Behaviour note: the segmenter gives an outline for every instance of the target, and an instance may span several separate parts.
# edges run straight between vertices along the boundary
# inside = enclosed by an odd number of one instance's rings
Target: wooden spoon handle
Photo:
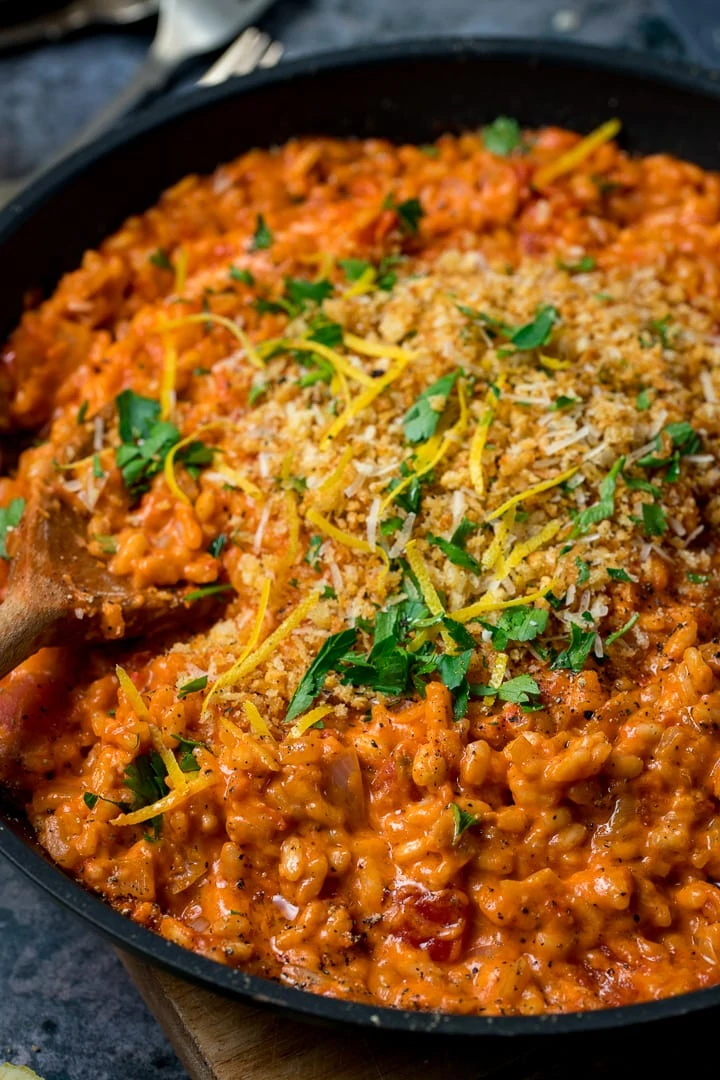
[[[52,628],[59,623],[60,613],[51,607],[29,603],[17,596],[10,590],[5,600],[0,606],[0,679],[33,654],[43,645],[50,642]]]

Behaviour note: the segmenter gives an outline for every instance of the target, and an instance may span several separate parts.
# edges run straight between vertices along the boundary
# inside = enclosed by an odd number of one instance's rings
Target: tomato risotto
[[[84,649],[44,649],[0,683],[0,773],[56,863],[129,917],[195,953],[323,995],[413,1009],[508,1015],[589,1010],[664,997],[720,982],[720,639],[718,633],[720,490],[720,179],[670,156],[630,157],[617,146],[615,120],[584,137],[553,127],[530,133],[503,117],[479,131],[421,146],[311,138],[248,153],[205,178],[189,176],[85,258],[48,299],[27,311],[5,347],[0,385],[3,430],[37,434],[13,473],[0,479],[0,585],[23,538],[22,513],[32,485],[47,482],[84,517],[89,552],[138,589],[156,585],[181,591],[187,613],[182,634]],[[203,596],[215,598],[214,622],[198,621]]]

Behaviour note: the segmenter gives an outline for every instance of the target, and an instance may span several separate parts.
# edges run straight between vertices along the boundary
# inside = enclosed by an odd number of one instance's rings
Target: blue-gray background
[[[30,1066],[48,1080],[180,1080],[187,1075],[140,999],[110,947],[37,892],[6,864],[0,861],[0,1059]],[[535,36],[625,46],[669,57],[688,55],[688,49],[669,22],[663,0],[279,0],[260,25],[285,44],[288,57],[363,42],[376,42],[400,37],[454,33]],[[125,83],[145,53],[151,26],[128,31],[86,33],[71,40],[0,56],[0,178],[23,175],[62,145],[90,114]],[[545,1063],[523,1075],[560,1077],[558,1060],[552,1065]],[[591,1075],[604,1075],[604,1066],[598,1060]]]

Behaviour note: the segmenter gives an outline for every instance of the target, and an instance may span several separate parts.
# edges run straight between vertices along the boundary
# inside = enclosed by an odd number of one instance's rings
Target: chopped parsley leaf
[[[93,476],[97,479],[102,479],[105,475],[104,471],[103,471],[99,453],[94,453],[92,460],[92,466]]]
[[[580,403],[579,399],[563,395],[559,395],[556,399],[553,405],[551,406],[550,411],[560,411],[571,408]]]
[[[113,554],[117,553],[117,544],[114,537],[110,535],[94,534],[93,538],[99,545],[105,554]]]
[[[273,242],[274,237],[267,225],[262,214],[257,215],[255,231],[251,242],[250,251],[266,250],[270,248]]]
[[[407,441],[413,444],[427,441],[435,432],[440,418],[446,406],[448,398],[460,374],[459,368],[440,378],[424,390],[405,414],[402,421]]]
[[[466,830],[479,823],[479,819],[474,815],[462,810],[454,801],[449,805],[453,815],[454,823],[453,845],[457,844],[461,836]]]
[[[221,533],[212,540],[208,548],[209,553],[215,558],[219,557],[227,541],[227,537],[225,534]]]
[[[464,516],[454,531],[450,539],[451,543],[461,548],[465,547],[467,540],[471,534],[479,529],[479,524],[471,521]]]
[[[538,309],[535,319],[529,323],[515,330],[511,336],[510,341],[517,351],[529,351],[545,345],[550,339],[554,325],[559,320],[559,313],[553,305],[544,305]]]
[[[190,694],[204,689],[207,685],[208,679],[208,675],[203,675],[187,682],[177,689],[177,698],[182,699],[186,697]]]
[[[501,701],[526,706],[535,707],[539,696],[541,692],[538,684],[530,675],[522,674],[503,683],[497,688],[482,684],[470,684],[470,691],[473,696],[490,697],[496,697]]]
[[[578,556],[575,559],[575,563],[578,570],[577,584],[584,584],[589,580],[590,574],[590,565]]]
[[[482,129],[482,137],[485,148],[496,155],[505,157],[521,145],[521,133],[519,125],[515,119],[504,116],[499,116],[493,122]]]
[[[558,260],[557,264],[558,268],[564,270],[570,274],[585,273],[592,271],[596,268],[597,262],[593,256],[585,255],[577,263],[568,263]]]
[[[589,531],[591,526],[611,517],[614,512],[614,500],[618,475],[624,467],[625,457],[623,456],[616,461],[607,475],[601,483],[599,493],[600,497],[598,502],[585,509],[577,516],[571,535],[576,537]]]
[[[490,632],[493,647],[499,651],[504,651],[510,642],[524,642],[534,640],[537,636],[545,631],[548,620],[548,612],[543,609],[522,605],[517,607],[503,611],[495,624],[481,621],[483,628]]]
[[[419,222],[424,215],[424,211],[420,202],[417,198],[411,198],[399,204],[395,202],[394,196],[390,195],[384,200],[383,209],[395,210],[401,230],[407,235],[417,235],[419,228]]]
[[[686,575],[688,581],[694,584],[706,584],[710,578],[710,574],[700,574],[688,572]]]
[[[320,304],[333,293],[334,289],[330,281],[325,279],[315,282],[297,278],[285,278],[285,295],[288,301],[302,312],[307,303]]]
[[[235,281],[251,286],[255,285],[255,279],[253,274],[246,268],[239,268],[231,265],[228,272],[230,277]]]
[[[135,811],[154,803],[168,794],[170,790],[165,781],[167,770],[161,757],[155,750],[138,755],[125,769],[124,782],[134,795],[134,800],[130,810]],[[158,815],[150,821],[154,834],[147,839],[158,840],[160,835],[162,816]]]
[[[652,404],[652,391],[646,388],[638,393],[636,399],[636,409],[639,411],[645,411],[649,410]]]
[[[308,545],[308,549],[304,561],[314,570],[319,570],[319,550],[324,541],[323,535],[312,535],[309,540]]]
[[[11,500],[8,506],[0,508],[0,557],[8,561],[10,557],[7,551],[6,545],[7,535],[12,529],[16,528],[20,521],[25,508],[25,499],[20,496]]]
[[[322,690],[327,675],[349,651],[355,643],[357,634],[356,629],[347,629],[328,637],[321,647],[313,661],[301,680],[289,704],[284,722],[288,723],[309,709],[315,699]]]
[[[148,257],[151,264],[165,271],[174,272],[174,268],[166,251],[162,248],[158,248]]]
[[[586,631],[572,622],[571,627],[571,637],[568,645],[551,663],[551,669],[567,669],[578,673],[582,670],[593,648],[597,634],[594,629]]]
[[[438,547],[448,559],[452,563],[462,568],[467,569],[476,574],[480,574],[482,570],[480,563],[460,546],[444,539],[431,533],[426,533],[426,539],[430,545]]]
[[[328,585],[325,585],[321,593],[321,599],[337,599],[337,594],[334,588]]]
[[[612,580],[624,582],[632,582],[633,580],[630,576],[624,569],[616,568],[607,568],[608,575]]]
[[[629,631],[637,622],[639,618],[639,613],[635,612],[623,626],[616,631],[610,634],[605,640],[605,646],[608,647]]]
[[[309,322],[309,332],[308,336],[309,340],[317,342],[331,348],[335,348],[343,343],[343,327],[339,324],[328,319],[323,313],[319,313],[316,317]]]
[[[354,282],[360,279],[372,266],[370,262],[366,260],[356,258],[338,259],[338,264],[343,271],[350,282]]]
[[[387,519],[380,524],[380,531],[381,535],[386,536],[392,535],[402,527],[403,523],[403,519],[399,517],[392,517]]]
[[[84,400],[81,404],[78,410],[76,421],[78,425],[82,425],[86,419],[89,406],[88,400]]]
[[[643,503],[642,508],[642,519],[633,519],[642,524],[646,536],[661,536],[667,531],[668,526],[664,510],[660,504],[656,503]]]
[[[186,602],[195,602],[206,597],[233,590],[232,584],[212,584],[187,593],[181,598]]]
[[[266,382],[253,382],[250,388],[248,399],[248,406],[253,407],[262,396],[267,392],[269,384]]]

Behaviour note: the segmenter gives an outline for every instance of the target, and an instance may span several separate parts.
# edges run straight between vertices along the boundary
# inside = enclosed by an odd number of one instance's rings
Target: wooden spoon
[[[189,605],[180,589],[133,589],[129,582],[110,573],[104,563],[90,554],[87,548],[85,515],[73,504],[60,483],[48,479],[39,485],[27,501],[22,520],[11,540],[13,555],[5,601],[0,606],[0,679],[43,646],[109,641],[162,632],[188,619]],[[207,614],[207,602],[192,603],[193,622]]]

